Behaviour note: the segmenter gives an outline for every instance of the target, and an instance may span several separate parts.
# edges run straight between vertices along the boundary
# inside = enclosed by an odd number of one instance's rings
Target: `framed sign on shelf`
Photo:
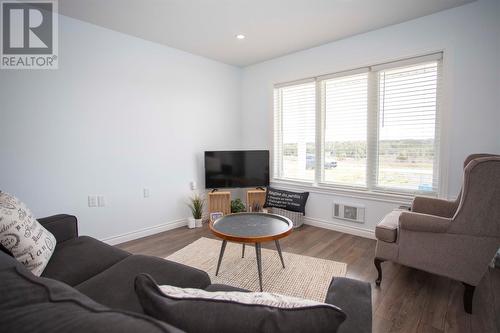
[[[224,213],[222,212],[211,212],[210,215],[210,222],[213,222],[223,216],[224,216]]]

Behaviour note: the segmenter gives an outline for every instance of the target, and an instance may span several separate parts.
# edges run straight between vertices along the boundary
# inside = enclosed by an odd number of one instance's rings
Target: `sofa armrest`
[[[78,230],[77,219],[74,215],[61,214],[52,216],[38,219],[38,223],[39,222],[50,232],[54,235],[58,243],[64,242],[64,241],[78,237]]]
[[[325,301],[325,302],[339,307],[346,314],[347,318],[339,327],[338,333],[372,333],[372,311],[371,286],[369,283],[347,278],[335,277],[330,284]]]
[[[443,233],[447,231],[451,223],[451,219],[437,216],[419,213],[409,212],[402,212],[399,218],[399,225],[402,230],[408,230],[420,232]]]
[[[411,209],[412,213],[413,212],[444,217],[451,218],[455,214],[457,207],[456,202],[439,199],[435,198],[425,197],[418,197],[418,196],[414,198]]]

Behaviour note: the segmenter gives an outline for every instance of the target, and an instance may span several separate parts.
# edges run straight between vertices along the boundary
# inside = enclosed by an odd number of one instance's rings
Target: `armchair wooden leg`
[[[468,314],[472,314],[472,304],[475,288],[476,287],[463,282],[464,288],[464,295],[463,297],[464,309]]]
[[[375,258],[374,260],[374,264],[378,272],[378,276],[375,282],[377,286],[380,286],[382,278],[382,272],[381,263],[385,260],[383,260],[379,258]]]

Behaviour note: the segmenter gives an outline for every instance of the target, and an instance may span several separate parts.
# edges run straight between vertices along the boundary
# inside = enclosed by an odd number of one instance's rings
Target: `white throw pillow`
[[[55,249],[56,241],[55,237],[38,222],[28,208],[19,200],[15,197],[7,193],[0,192],[0,243],[12,253],[17,260],[23,264],[35,275],[40,276],[45,268],[49,260]]]
[[[275,293],[263,292],[243,292],[231,291],[227,292],[223,291],[206,291],[201,289],[189,288],[181,288],[169,285],[159,285],[160,290],[167,296],[177,299],[200,299],[215,300],[230,301],[245,304],[255,304],[285,309],[290,309],[305,308],[317,306],[322,306],[336,308],[335,306],[329,304],[306,299],[283,295]]]

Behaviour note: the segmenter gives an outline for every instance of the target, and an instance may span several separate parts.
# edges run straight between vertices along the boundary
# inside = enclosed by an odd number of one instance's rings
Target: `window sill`
[[[379,192],[360,189],[338,187],[338,186],[322,184],[315,184],[304,182],[290,180],[276,179],[271,179],[271,186],[278,187],[282,189],[294,191],[306,191],[326,195],[335,195],[382,202],[392,203],[402,205],[410,205],[415,195],[408,193],[401,193]]]

